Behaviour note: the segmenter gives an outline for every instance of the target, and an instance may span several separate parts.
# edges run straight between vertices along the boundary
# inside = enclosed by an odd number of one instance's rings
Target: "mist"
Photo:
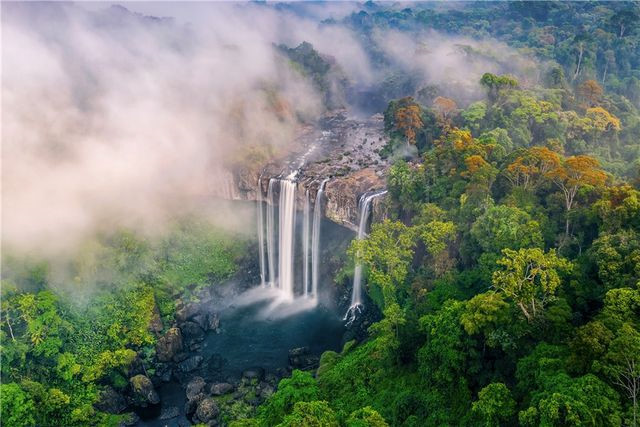
[[[331,4],[329,8],[314,5],[274,5],[223,3],[190,4],[160,3],[130,3],[125,7],[98,3],[3,3],[2,152],[2,238],[4,249],[60,255],[96,232],[126,227],[154,234],[177,216],[197,210],[215,194],[220,175],[251,158],[260,163],[287,152],[300,124],[314,122],[323,112],[321,96],[306,77],[294,70],[274,47],[281,43],[292,47],[309,40],[321,54],[331,56],[353,85],[375,86],[397,69],[417,75],[420,85],[438,85],[444,94],[461,100],[483,96],[477,81],[484,71],[527,74],[536,63],[493,41],[476,42],[429,32],[414,38],[395,30],[378,31],[372,38],[388,59],[388,65],[374,67],[361,38],[340,21],[358,8],[356,3]],[[229,215],[229,211],[213,209],[207,217],[224,227],[245,230],[251,214]],[[331,17],[332,23],[320,23]]]

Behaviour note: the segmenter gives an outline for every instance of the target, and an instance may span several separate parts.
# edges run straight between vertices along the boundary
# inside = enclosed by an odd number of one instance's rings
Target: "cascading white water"
[[[291,300],[294,298],[294,270],[293,268],[296,206],[296,192],[297,184],[291,180],[292,176],[289,176],[288,179],[280,180],[279,219],[279,274],[278,283],[284,298]]]
[[[260,177],[258,181],[257,198],[257,230],[258,236],[259,254],[260,276],[261,280],[261,284],[264,288],[266,285],[266,262],[265,258],[264,237],[264,211],[261,179]]]
[[[324,189],[328,179],[324,179],[319,186],[315,201],[313,219],[312,242],[312,289],[311,294],[312,298],[317,298],[318,294],[320,255],[320,238],[322,214],[322,200]]]
[[[303,231],[302,235],[303,243],[303,271],[304,297],[308,296],[310,291],[309,287],[310,277],[309,265],[310,261],[309,254],[310,214],[310,198],[309,189],[306,189],[303,212]]]
[[[268,271],[268,286],[276,286],[277,275],[276,274],[276,250],[275,209],[274,190],[274,186],[277,181],[276,179],[270,179],[268,184],[267,201],[267,225],[266,229],[267,235],[267,249]]]
[[[355,267],[352,292],[351,305],[346,314],[345,315],[345,320],[349,319],[351,323],[355,318],[356,314],[360,311],[362,304],[361,286],[362,278],[362,265],[358,262]],[[359,204],[359,219],[358,230],[356,239],[361,240],[366,237],[366,230],[370,213],[371,202],[377,197],[383,195],[388,191],[382,191],[367,195],[363,195],[360,199]]]

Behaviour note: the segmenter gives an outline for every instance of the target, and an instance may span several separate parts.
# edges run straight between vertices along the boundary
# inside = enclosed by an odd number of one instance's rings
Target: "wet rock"
[[[195,322],[188,321],[181,324],[180,327],[182,334],[184,342],[189,346],[195,343],[200,342],[204,340],[204,330]]]
[[[197,376],[192,379],[186,386],[186,396],[189,401],[193,400],[200,394],[204,392],[206,385],[206,383],[202,377]]]
[[[219,316],[215,313],[211,313],[207,315],[207,329],[215,332],[218,333],[220,332],[220,321]]]
[[[128,376],[132,377],[138,375],[138,374],[142,374],[146,375],[146,371],[143,364],[142,360],[137,354],[136,356],[131,363],[128,368]]]
[[[169,364],[165,363],[157,363],[155,366],[156,370],[155,372],[155,376],[160,379],[160,381],[164,382],[168,382],[170,381],[172,376],[172,372],[173,372]]]
[[[206,314],[198,314],[191,319],[194,323],[198,324],[203,330],[207,330],[208,328],[208,319]]]
[[[299,348],[291,349],[289,352],[289,363],[293,370],[294,369],[309,370],[317,367],[319,363],[319,357],[309,354],[309,347],[301,347]]]
[[[137,403],[141,405],[145,405],[146,403],[155,404],[159,403],[160,399],[158,394],[155,389],[150,379],[146,375],[139,374],[129,379],[130,384],[135,397]]]
[[[196,412],[196,416],[199,421],[204,423],[208,423],[214,420],[218,416],[219,412],[219,408],[216,402],[211,398],[206,398],[201,401],[198,405]]]
[[[107,386],[104,390],[100,392],[98,402],[94,404],[95,408],[103,412],[114,414],[118,414],[125,410],[127,406],[127,404],[123,396],[111,387]]]
[[[263,379],[265,374],[265,370],[263,368],[257,367],[253,367],[255,368],[250,368],[242,372],[242,377],[250,380],[255,379],[259,381]]]
[[[177,363],[181,362],[185,360],[189,357],[189,353],[185,352],[181,352],[173,356],[173,361]]]
[[[179,416],[179,408],[174,406],[166,408],[163,408],[159,417],[160,420],[166,420],[174,418],[178,416]]]
[[[289,350],[288,354],[290,359],[293,357],[296,357],[308,354],[309,352],[309,348],[305,346],[303,347],[296,348]]]
[[[211,386],[211,390],[210,391],[212,395],[217,396],[223,395],[229,393],[234,390],[234,386],[232,384],[228,383],[216,383]]]
[[[270,384],[266,382],[262,382],[259,384],[258,391],[258,396],[263,400],[267,399],[269,397],[273,394],[275,390],[273,386]]]
[[[275,386],[278,382],[278,377],[275,375],[271,373],[269,373],[265,375],[265,381],[271,385],[271,386]]]
[[[203,360],[202,356],[197,355],[186,359],[178,364],[178,368],[179,368],[181,372],[188,373],[186,372],[191,372],[199,368]]]
[[[175,317],[178,322],[182,323],[192,318],[198,314],[200,310],[199,304],[194,303],[187,303],[181,308],[176,311]]]
[[[162,362],[170,362],[183,348],[183,343],[181,330],[175,327],[169,329],[158,341],[156,345],[156,355],[158,360]]]
[[[195,413],[195,412],[200,401],[207,397],[202,393],[198,395],[192,400],[188,400],[185,404],[184,411],[187,416],[190,416]]]

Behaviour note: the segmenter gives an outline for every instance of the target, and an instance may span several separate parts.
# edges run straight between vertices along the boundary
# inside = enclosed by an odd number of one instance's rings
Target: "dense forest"
[[[368,2],[340,21],[328,20],[323,25],[343,25],[358,34],[373,62],[384,69],[389,60],[372,39],[376,30],[389,28],[408,33],[431,30],[472,39],[494,38],[538,60],[539,68],[521,73],[484,73],[477,82],[481,95],[458,96],[452,88],[423,84],[407,70],[393,70],[376,89],[375,99],[384,98],[384,129],[390,141],[381,153],[393,163],[387,173],[386,220],[373,224],[368,238],[352,241],[334,281],[337,288],[349,287],[356,261],[365,266],[367,302],[378,314],[365,339],[348,341],[340,352],[323,352],[316,370],[294,370],[258,407],[234,407],[225,412],[224,425],[239,426],[566,426],[636,426],[640,424],[640,26],[638,2],[510,2],[445,5],[428,3],[401,9],[388,4]],[[160,238],[145,238],[132,231],[108,233],[80,248],[71,266],[73,285],[57,290],[48,283],[55,272],[43,261],[3,255],[1,332],[2,346],[2,424],[8,426],[120,425],[129,415],[110,414],[97,403],[105,389],[145,388],[129,380],[132,372],[151,376],[158,335],[202,285],[229,279],[252,252],[253,241],[188,217]],[[325,62],[308,43],[297,48],[276,47],[323,92],[326,108],[349,98],[348,77]],[[77,304],[82,283],[92,283],[93,293]],[[462,45],[469,58],[487,54]],[[330,84],[338,76],[339,89]]]

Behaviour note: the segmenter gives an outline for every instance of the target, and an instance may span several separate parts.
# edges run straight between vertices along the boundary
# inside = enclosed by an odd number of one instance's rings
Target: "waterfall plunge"
[[[263,202],[261,178],[258,180],[257,203],[257,224],[259,252],[259,259],[260,271],[261,285],[265,288],[267,279],[265,270],[266,268],[266,264],[264,242],[264,209]]]
[[[282,291],[284,299],[293,300],[294,294],[294,267],[293,269],[295,234],[296,198],[296,192],[297,184],[289,179],[280,181],[279,218],[279,287]]]
[[[277,181],[273,179],[270,179],[268,184],[267,201],[268,205],[267,210],[267,243],[268,274],[269,280],[269,286],[276,286],[277,275],[275,270],[276,262],[276,250],[275,241],[276,237],[275,222],[275,209],[274,186]]]
[[[303,212],[303,267],[304,297],[308,296],[310,291],[309,286],[310,282],[309,259],[310,244],[309,240],[310,228],[310,199],[309,188],[305,192],[305,196]]]
[[[362,306],[362,292],[361,288],[362,276],[362,265],[358,262],[355,267],[352,292],[351,305],[344,317],[344,319],[349,321],[349,323],[353,322],[356,316],[360,311]],[[371,210],[372,201],[377,197],[384,195],[388,191],[381,191],[372,194],[364,195],[360,198],[359,205],[359,217],[358,230],[356,239],[361,240],[366,237],[366,230]]]
[[[296,222],[296,198],[297,186],[293,174],[284,179],[271,178],[269,181],[266,199],[266,216],[263,210],[262,180],[258,180],[258,238],[261,276],[263,285],[279,289],[283,298],[292,302],[295,296],[295,254],[296,236],[295,232]],[[314,305],[317,301],[319,284],[320,260],[321,224],[323,216],[322,205],[324,189],[329,179],[325,179],[320,185],[317,192],[312,217],[310,191],[306,189],[303,209],[302,240],[303,257],[302,255],[303,283],[302,293],[304,297],[311,298]],[[276,191],[279,191],[278,202],[278,211],[276,220]],[[265,230],[266,232],[266,255],[265,252]]]
[[[322,214],[322,198],[325,186],[329,179],[325,179],[320,185],[317,193],[314,207],[312,239],[312,289],[311,296],[317,300],[318,292],[319,273],[320,261],[319,257],[320,255],[320,239],[321,223],[323,215]]]

